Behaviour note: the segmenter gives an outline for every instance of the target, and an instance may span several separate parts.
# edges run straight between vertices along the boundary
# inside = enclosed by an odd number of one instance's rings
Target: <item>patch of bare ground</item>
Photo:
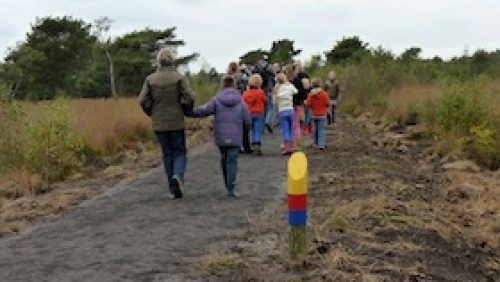
[[[158,145],[151,143],[138,143],[125,146],[121,152],[103,160],[89,161],[82,172],[64,181],[50,184],[43,184],[40,178],[30,173],[21,171],[12,174],[4,178],[0,183],[0,238],[7,235],[20,232],[45,218],[56,216],[78,205],[85,200],[93,198],[119,183],[128,184],[141,174],[160,164],[161,157]],[[192,148],[208,141],[210,137],[209,126],[210,121],[207,120],[188,127],[187,136],[188,148]]]
[[[308,242],[309,252],[305,260],[298,262],[289,260],[287,245],[288,227],[286,221],[286,196],[282,198],[258,217],[249,219],[253,226],[242,238],[217,250],[221,258],[231,258],[238,262],[228,267],[210,267],[214,254],[205,261],[203,269],[208,280],[306,281],[500,281],[500,172],[486,171],[467,162],[436,155],[418,127],[399,128],[377,122],[373,123],[369,118],[355,119],[344,117],[338,126],[327,131],[328,149],[325,153],[306,148],[309,161],[310,177]],[[458,161],[462,164],[447,165]]]

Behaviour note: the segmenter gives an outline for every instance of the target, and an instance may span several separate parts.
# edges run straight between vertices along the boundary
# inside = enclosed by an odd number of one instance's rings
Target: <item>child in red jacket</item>
[[[327,92],[323,90],[321,86],[322,82],[320,78],[316,78],[311,81],[312,89],[307,98],[306,105],[310,108],[312,116],[312,121],[314,128],[314,144],[318,149],[323,150],[326,148],[326,138],[325,129],[327,120],[327,116],[330,106],[330,102],[329,97]]]
[[[243,99],[247,105],[252,116],[252,122],[251,137],[253,149],[255,154],[260,155],[262,154],[261,147],[261,140],[263,131],[265,107],[268,99],[264,92],[261,88],[263,81],[262,77],[258,74],[253,74],[249,79],[248,83],[249,89],[243,93]]]

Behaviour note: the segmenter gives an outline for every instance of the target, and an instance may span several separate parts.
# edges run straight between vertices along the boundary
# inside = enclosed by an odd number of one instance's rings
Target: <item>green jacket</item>
[[[146,114],[152,117],[152,130],[157,131],[181,130],[185,128],[184,113],[180,103],[194,103],[195,95],[190,87],[187,79],[172,66],[165,67],[163,66],[146,78],[139,96],[139,101]]]
[[[330,100],[340,100],[340,88],[339,84],[337,80],[331,81],[332,80],[327,80],[325,84],[325,90],[328,92]]]

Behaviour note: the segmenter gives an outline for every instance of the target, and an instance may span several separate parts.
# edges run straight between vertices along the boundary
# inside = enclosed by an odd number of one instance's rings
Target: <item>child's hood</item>
[[[321,87],[315,87],[317,88],[313,88],[310,93],[313,97],[314,96],[324,91],[323,90]]]
[[[237,105],[241,103],[241,95],[239,91],[235,88],[223,88],[218,94],[216,99],[223,105],[227,107],[232,107]]]

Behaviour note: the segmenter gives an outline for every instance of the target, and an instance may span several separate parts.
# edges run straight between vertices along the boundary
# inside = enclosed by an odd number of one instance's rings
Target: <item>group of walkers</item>
[[[172,198],[182,198],[183,194],[184,173],[186,169],[186,145],[184,125],[184,116],[199,118],[215,115],[213,130],[215,143],[218,147],[221,155],[221,166],[224,182],[228,197],[234,198],[238,196],[235,190],[239,153],[262,154],[262,136],[266,129],[271,135],[279,124],[283,139],[282,154],[288,155],[302,147],[302,135],[313,134],[314,147],[320,150],[326,150],[326,126],[335,124],[336,117],[336,107],[340,97],[340,91],[335,72],[330,72],[324,86],[320,78],[310,79],[299,63],[282,66],[270,63],[268,57],[264,56],[253,66],[240,65],[234,62],[229,64],[227,73],[223,76],[221,90],[207,104],[193,108],[195,97],[186,78],[175,69],[175,53],[167,49],[161,49],[158,54],[158,69],[147,77],[139,96],[140,103],[145,113],[151,116],[153,129],[162,149],[164,164]]]

